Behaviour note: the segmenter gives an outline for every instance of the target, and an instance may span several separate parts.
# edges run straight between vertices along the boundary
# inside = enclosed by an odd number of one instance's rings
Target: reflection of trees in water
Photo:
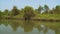
[[[20,25],[20,21],[16,20],[2,20],[1,19],[0,24],[5,24],[3,25],[8,26],[8,24],[10,24],[13,30],[16,31],[16,30]]]
[[[48,31],[48,29],[45,29],[44,32],[46,34]]]
[[[10,20],[8,22],[8,20],[1,23],[2,25],[2,23],[5,24],[7,27],[9,23],[10,24],[13,30],[16,31],[16,30],[19,26],[23,27],[25,32],[32,31],[33,29],[33,23],[30,21],[23,21],[21,24],[21,21]],[[23,24],[23,22],[24,22],[24,23]]]
[[[30,32],[34,29],[32,28],[35,27],[37,28],[39,32],[43,30],[40,25],[41,24],[35,24],[35,22],[29,21],[22,21],[24,22],[18,21],[2,21],[1,19],[0,24],[5,24],[3,25],[8,26],[9,23],[15,32],[16,30],[19,26],[23,27],[25,32]],[[45,33],[50,29],[54,30],[56,34],[60,34],[59,28],[60,30],[60,25],[45,25],[49,28],[44,29],[43,33],[44,32]],[[36,27],[36,25],[37,25],[37,26]]]
[[[39,24],[37,27],[37,28],[39,32],[42,30]]]
[[[18,22],[12,22],[11,24],[11,28],[12,27],[15,32],[20,25],[20,23]]]
[[[0,20],[0,26],[1,24],[1,18]]]
[[[25,21],[23,27],[24,27],[24,31],[27,32],[31,32],[33,29],[33,25],[31,21]]]
[[[59,27],[57,26],[54,27],[52,26],[49,28],[55,31],[55,34],[60,34],[60,30],[59,32],[60,26]]]
[[[48,28],[44,25],[45,26],[38,25],[37,28],[39,32],[43,31],[44,33],[45,34],[48,32]]]
[[[49,29],[51,29],[55,31],[55,34],[60,34],[60,30],[59,32],[60,26],[48,26],[48,28],[44,30],[44,33],[48,32]]]
[[[3,24],[6,26],[8,26],[8,21],[4,20],[0,20],[0,25]]]

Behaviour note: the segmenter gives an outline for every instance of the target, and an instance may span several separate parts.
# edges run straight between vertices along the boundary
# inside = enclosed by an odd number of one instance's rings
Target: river
[[[0,21],[0,34],[60,34],[60,23],[56,22],[46,22],[34,21],[25,21],[19,20],[21,21],[15,20],[4,20]]]

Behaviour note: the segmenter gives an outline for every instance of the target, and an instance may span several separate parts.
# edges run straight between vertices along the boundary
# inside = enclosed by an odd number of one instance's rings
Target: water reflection
[[[14,22],[10,24],[14,31],[18,30],[17,29],[20,25],[18,22]]]
[[[30,21],[25,21],[23,25],[24,31],[25,32],[31,32],[33,29],[33,23]]]
[[[5,33],[7,34],[8,33],[8,34],[19,34],[22,33],[22,34],[60,34],[60,25],[59,24],[58,25],[57,24],[50,24],[50,25],[47,25],[43,23],[41,24],[40,22],[39,23],[37,22],[36,24],[35,21],[11,21],[11,20],[10,21],[4,21],[5,23],[3,23],[3,21],[2,22],[0,22],[0,33],[4,34]],[[7,31],[9,31],[7,32]],[[49,23],[48,24],[49,24]],[[6,32],[5,32],[6,31]],[[3,33],[2,32],[3,32]]]

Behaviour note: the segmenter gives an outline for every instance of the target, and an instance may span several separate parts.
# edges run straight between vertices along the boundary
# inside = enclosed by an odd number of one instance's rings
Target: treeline
[[[15,6],[13,6],[12,10],[4,9],[6,10],[2,11],[0,9],[0,18],[9,17],[11,17],[19,15],[23,15],[23,18],[24,16],[26,20],[27,16],[29,18],[33,17],[38,14],[60,14],[60,5],[58,5],[55,7],[51,9],[50,9],[48,5],[44,5],[44,6],[43,8],[40,4],[39,7],[36,9],[32,8],[34,7],[28,6],[23,7],[25,8],[19,9]]]

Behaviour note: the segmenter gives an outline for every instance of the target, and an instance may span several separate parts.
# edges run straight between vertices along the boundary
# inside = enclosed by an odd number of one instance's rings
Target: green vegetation
[[[25,8],[19,9],[15,6],[14,6],[12,10],[4,9],[6,10],[2,11],[0,9],[0,24],[3,24],[7,26],[9,23],[11,25],[14,31],[16,31],[16,30],[20,25],[23,29],[24,28],[25,33],[26,32],[29,32],[33,30],[33,27],[37,28],[39,32],[43,29],[39,26],[42,25],[43,23],[43,25],[47,27],[47,28],[44,32],[45,34],[48,30],[49,29],[55,30],[56,34],[60,32],[59,30],[60,28],[60,22],[47,22],[49,21],[45,22],[41,21],[36,21],[30,20],[31,18],[36,19],[41,19],[39,18],[46,19],[52,19],[57,20],[55,19],[60,19],[60,6],[58,5],[54,8],[51,9],[46,5],[45,4],[43,8],[40,4],[39,7],[36,9],[32,8],[34,7],[28,6],[23,7]],[[26,19],[24,20],[18,20],[22,18],[22,19]],[[7,21],[7,19],[8,19],[8,20]],[[14,19],[14,20],[13,21],[13,19]],[[26,20],[26,21],[25,22],[25,20]]]
[[[46,5],[45,4],[43,8],[40,4],[39,7],[36,9],[32,8],[34,7],[28,6],[23,7],[25,8],[19,9],[15,6],[14,6],[12,10],[4,9],[6,10],[2,11],[0,9],[0,19],[3,18],[1,19],[10,18],[19,18],[17,19],[22,18],[26,20],[30,20],[32,18],[37,18],[35,19],[40,18],[53,19],[60,19],[60,6],[58,5],[55,7],[51,9]]]

